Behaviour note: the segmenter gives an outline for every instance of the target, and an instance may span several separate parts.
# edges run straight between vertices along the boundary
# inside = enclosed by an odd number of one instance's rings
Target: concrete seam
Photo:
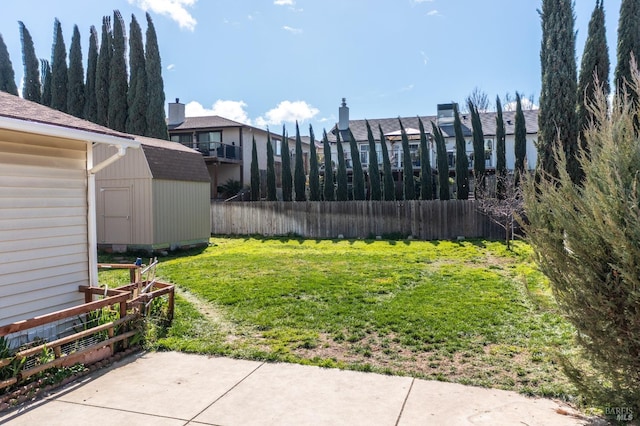
[[[415,381],[415,378],[413,378],[410,385],[409,389],[405,397],[399,414],[395,423],[395,426],[398,426],[405,408],[407,402],[411,392],[413,385]]]
[[[208,405],[188,421],[190,422],[195,421],[195,419],[205,411],[207,410],[237,387],[265,364],[263,361],[262,363],[255,368],[239,381],[220,396],[214,400],[211,404]]]

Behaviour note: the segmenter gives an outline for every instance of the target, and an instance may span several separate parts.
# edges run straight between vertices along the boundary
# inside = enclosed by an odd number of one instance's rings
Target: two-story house
[[[179,143],[202,153],[211,179],[211,199],[217,199],[219,195],[219,187],[230,181],[239,181],[243,186],[250,184],[250,170],[252,155],[252,142],[255,137],[262,184],[266,183],[267,155],[267,130],[241,123],[218,116],[185,117],[185,105],[177,99],[175,103],[169,103],[168,129],[171,141]],[[281,164],[282,128],[270,134],[274,155],[275,168],[278,188],[281,181]],[[295,138],[289,135],[287,142],[291,158],[292,170],[295,163]],[[302,146],[305,168],[308,172],[309,139],[302,139]]]
[[[337,159],[336,136],[340,131],[347,167],[350,168],[352,155],[348,139],[348,129],[352,132],[358,146],[358,152],[363,168],[367,169],[369,162],[369,146],[365,120],[349,120],[349,107],[344,98],[339,109],[339,123],[327,134],[332,147],[332,159]],[[454,103],[439,104],[436,116],[420,116],[429,141],[431,167],[436,170],[437,159],[435,144],[432,137],[432,122],[442,130],[446,142],[450,176],[455,176],[455,164],[456,152],[454,126]],[[368,119],[375,139],[378,163],[382,164],[382,153],[379,126],[382,130],[394,173],[402,172],[403,154],[399,118]],[[494,172],[497,160],[495,141],[496,135],[496,112],[480,113],[485,143],[485,167],[489,173]],[[535,168],[537,157],[536,143],[538,130],[538,110],[525,110],[524,115],[527,134],[526,139],[526,167],[530,170]],[[420,136],[418,116],[400,118],[407,134],[415,173],[420,170],[419,151]],[[513,170],[515,162],[515,111],[504,111],[506,163],[508,169]],[[467,113],[460,113],[463,134],[466,142],[466,150],[469,161],[469,169],[474,167],[471,115]]]

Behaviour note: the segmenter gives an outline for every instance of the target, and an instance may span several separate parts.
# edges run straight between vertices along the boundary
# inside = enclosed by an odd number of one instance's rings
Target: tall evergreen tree
[[[589,105],[593,105],[598,91],[602,90],[607,96],[610,91],[609,80],[610,64],[608,47],[606,38],[605,15],[602,0],[597,0],[595,8],[591,16],[588,29],[588,34],[583,53],[578,82],[577,104],[578,126],[580,134],[580,143],[584,148],[584,131],[593,119],[593,115],[590,111]]]
[[[617,62],[615,73],[615,77],[616,93],[627,91],[630,97],[634,102],[638,102],[638,94],[633,90],[627,90],[626,84],[632,84],[632,68],[630,63],[632,55],[637,63],[640,63],[640,3],[636,0],[621,0],[618,27]]]
[[[324,174],[323,197],[325,201],[334,201],[335,197],[335,187],[334,180],[333,165],[331,157],[331,150],[326,131],[323,131],[323,143],[324,165]]]
[[[554,154],[554,146],[559,142],[568,160],[569,172],[576,179],[577,165],[576,159],[578,139],[578,127],[576,111],[577,77],[575,54],[575,38],[573,4],[573,0],[543,0],[540,14],[542,27],[541,66],[542,84],[541,82],[540,108],[538,116],[539,131],[538,136],[538,168],[552,176],[557,176]]]
[[[405,200],[415,200],[415,184],[413,172],[413,165],[410,151],[410,147],[407,134],[403,125],[400,119],[398,119],[400,124],[403,154],[403,195]]]
[[[369,151],[368,173],[369,177],[370,199],[377,201],[381,200],[382,196],[380,174],[375,140],[368,120],[365,121],[367,132]]]
[[[82,62],[81,39],[78,27],[75,24],[73,33],[69,56],[68,82],[67,105],[67,112],[72,115],[81,118],[85,118],[85,104],[86,100],[83,62]]]
[[[496,112],[497,110],[496,119],[496,172],[497,180],[496,184],[497,198],[503,200],[506,195],[506,180],[507,176],[506,159],[506,149],[505,144],[506,134],[504,122],[502,106],[499,96],[496,99]]]
[[[128,89],[125,38],[126,40],[125,27],[125,23],[119,11],[114,11],[113,32],[113,52],[109,68],[109,93],[108,116],[109,127],[115,130],[125,132],[128,114],[128,110],[127,93]]]
[[[516,177],[514,183],[518,184],[522,175],[525,171],[526,147],[526,124],[522,106],[520,94],[516,91],[516,104],[515,127],[515,168],[514,172]]]
[[[477,194],[478,189],[484,189],[485,185],[485,175],[486,171],[485,158],[485,149],[484,134],[478,108],[472,101],[468,101],[468,106],[470,111],[472,123],[473,144],[474,156],[474,175],[475,183],[474,190]]]
[[[396,201],[396,193],[395,182],[393,177],[390,159],[385,137],[380,124],[379,124],[378,128],[383,158],[383,195],[385,201]]]
[[[454,103],[454,129],[456,144],[456,160],[455,164],[456,176],[456,198],[460,200],[467,200],[469,196],[469,168],[468,159],[466,151],[466,143],[463,132],[458,107]]]
[[[290,153],[288,141],[288,137],[286,134],[285,128],[283,126],[283,132],[281,144],[281,161],[282,167],[281,174],[283,201],[292,201],[292,190],[293,192],[292,175]]]
[[[321,198],[319,176],[319,168],[317,155],[315,141],[315,137],[313,129],[311,125],[309,126],[310,146],[310,158],[309,181],[309,197],[310,201],[320,201]]]
[[[40,65],[41,72],[40,81],[42,82],[42,86],[41,103],[47,106],[51,106],[52,96],[52,73],[49,61],[44,59],[40,59]]]
[[[295,151],[296,155],[294,169],[294,176],[295,198],[296,201],[306,201],[306,177],[304,169],[303,153],[302,149],[302,145],[298,122],[296,120],[296,140]]]
[[[66,47],[63,38],[61,25],[57,17],[54,22],[54,42],[52,51],[51,74],[51,107],[63,112],[67,112],[68,78],[68,71]]]
[[[432,129],[436,145],[437,153],[438,187],[439,185],[439,199],[443,201],[450,199],[449,182],[449,178],[448,161],[446,149],[446,143],[442,132],[438,126],[432,121]]]
[[[338,159],[337,172],[337,182],[336,201],[348,201],[348,182],[346,165],[344,152],[339,130],[336,134],[337,154]]]
[[[267,133],[267,177],[266,175],[267,183],[267,201],[277,201],[277,191],[276,180],[275,165],[273,145],[269,130]]]
[[[129,35],[129,64],[130,72],[129,87],[127,95],[128,109],[128,114],[126,126],[128,133],[136,135],[146,135],[147,129],[147,119],[146,110],[149,102],[148,100],[147,77],[145,62],[145,55],[141,27],[132,13]]]
[[[15,81],[15,74],[8,50],[1,34],[0,35],[0,91],[12,94],[18,96],[18,90]]]
[[[252,158],[250,168],[250,178],[251,182],[250,187],[250,191],[251,201],[260,201],[260,173],[258,161],[257,147],[255,139],[255,136],[253,136],[252,141]]]
[[[433,197],[433,188],[431,164],[429,147],[426,134],[423,123],[420,117],[418,117],[420,136],[420,161],[421,165],[420,178],[420,198],[423,200],[431,200]]]
[[[31,36],[28,30],[22,21],[19,21],[19,25],[21,37],[24,72],[22,96],[24,99],[40,103],[42,99],[42,88],[40,79],[39,62],[35,52],[33,41]]]
[[[352,161],[352,170],[353,192],[353,200],[366,200],[366,194],[364,174],[360,158],[359,150],[354,135],[349,128],[349,138],[350,150]]]
[[[89,46],[87,64],[86,87],[86,93],[85,110],[84,115],[86,119],[92,122],[97,122],[97,111],[96,74],[98,62],[98,34],[95,27],[91,25],[90,32]]]
[[[113,45],[112,41],[113,37],[111,27],[111,18],[104,15],[102,24],[101,43],[97,63],[95,88],[96,96],[96,123],[108,127],[109,92],[110,68],[111,58],[113,54]]]
[[[148,98],[149,104],[147,110],[147,125],[148,127],[147,136],[163,139],[168,139],[168,133],[165,115],[165,102],[164,85],[162,75],[162,68],[156,32],[153,22],[149,14],[146,14],[147,22],[145,60],[147,76]]]

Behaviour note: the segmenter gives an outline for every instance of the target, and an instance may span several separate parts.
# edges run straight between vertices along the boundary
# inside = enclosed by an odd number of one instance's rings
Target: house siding
[[[0,130],[0,260],[0,324],[10,323],[66,308],[82,302],[84,298],[77,286],[89,284],[87,232],[86,142],[52,138],[4,130]]]

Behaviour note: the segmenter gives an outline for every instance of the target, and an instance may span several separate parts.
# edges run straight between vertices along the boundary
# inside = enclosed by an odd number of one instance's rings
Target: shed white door
[[[101,190],[104,209],[103,220],[103,231],[104,239],[103,243],[118,244],[130,244],[132,231],[131,226],[132,221],[131,214],[131,191],[129,187],[120,187],[118,188],[104,188]]]

